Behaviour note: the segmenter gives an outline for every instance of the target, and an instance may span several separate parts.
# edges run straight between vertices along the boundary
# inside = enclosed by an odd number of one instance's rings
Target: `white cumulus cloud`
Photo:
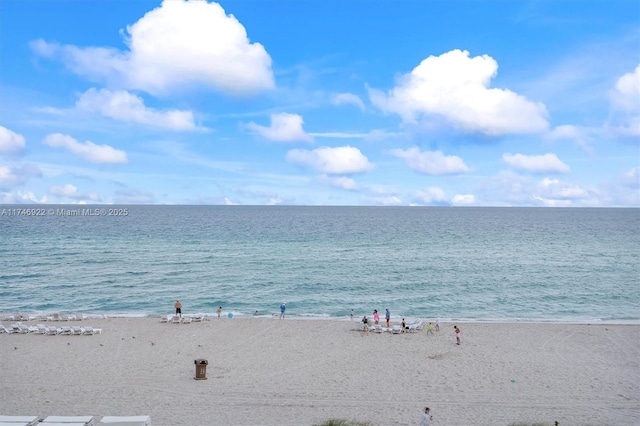
[[[358,187],[357,183],[352,179],[348,177],[342,176],[332,176],[322,175],[317,177],[318,181],[329,186],[343,189],[348,190],[356,190]]]
[[[65,135],[58,133],[46,135],[43,143],[49,146],[57,148],[63,148],[77,156],[95,163],[125,163],[128,161],[126,152],[116,149],[109,145],[97,145],[90,141],[79,142],[69,135]]]
[[[440,151],[422,151],[417,147],[413,147],[406,150],[400,149],[395,149],[388,152],[395,156],[404,160],[407,165],[413,170],[420,173],[430,175],[437,175],[463,173],[468,172],[469,168],[461,158],[457,156],[448,156]]]
[[[48,191],[49,194],[54,196],[68,198],[76,200],[91,201],[100,201],[100,197],[94,193],[81,193],[76,186],[69,184],[61,186],[54,185],[50,187]]]
[[[30,164],[26,164],[19,167],[12,166],[0,165],[0,188],[5,188],[17,186],[25,184],[31,177],[42,177],[42,172],[37,166]]]
[[[330,175],[341,174],[348,174],[365,172],[373,169],[374,165],[362,154],[358,148],[347,146],[341,147],[323,147],[312,150],[306,150],[298,149],[289,151],[286,156],[286,160],[292,163],[309,167],[319,172]]]
[[[570,167],[564,163],[553,153],[547,153],[543,155],[529,155],[504,153],[502,157],[503,161],[511,167],[516,169],[528,171],[536,173],[544,173],[548,172],[565,173],[570,172]]]
[[[357,107],[362,111],[365,111],[365,106],[362,100],[357,95],[350,93],[340,93],[332,96],[331,101],[334,105],[353,105]]]
[[[25,138],[21,135],[14,132],[6,128],[7,127],[0,126],[0,153],[5,153],[10,154],[19,152],[23,150],[25,146]]]
[[[126,122],[132,122],[172,130],[182,131],[195,130],[196,128],[192,111],[169,110],[165,111],[157,111],[145,106],[143,99],[124,90],[112,91],[104,89],[98,90],[91,88],[81,95],[76,103],[76,107],[81,110],[100,114],[113,119]]]
[[[270,126],[262,126],[253,122],[247,123],[246,128],[268,140],[278,142],[313,142],[313,137],[305,133],[303,129],[303,119],[300,115],[285,113],[271,114],[271,122]]]
[[[90,80],[124,88],[142,90],[155,95],[170,93],[184,88],[206,86],[232,95],[244,95],[275,87],[270,57],[261,43],[251,43],[244,27],[233,15],[228,15],[218,3],[210,3],[204,0],[164,0],[160,6],[148,12],[123,32],[128,50],[123,51],[113,48],[60,45],[40,40],[31,43],[32,49],[42,56],[50,58],[60,57],[70,70]]]
[[[615,130],[621,135],[635,137],[640,136],[640,65],[638,65],[633,72],[625,74],[618,79],[613,90],[611,97],[614,116],[611,124],[616,128]]]
[[[448,201],[445,192],[442,188],[438,187],[427,187],[416,192],[415,196],[416,200],[421,203],[426,204],[443,203]]]
[[[507,89],[491,88],[490,81],[497,73],[498,66],[496,61],[488,55],[469,57],[469,51],[453,50],[438,56],[429,56],[410,72],[399,79],[397,86],[387,93],[374,89],[368,89],[372,103],[385,112],[399,114],[405,122],[428,121],[433,118],[442,118],[454,126],[468,132],[476,132],[493,136],[508,134],[537,133],[545,131],[548,126],[546,107],[541,103],[532,102],[524,97]]]
[[[452,198],[451,203],[454,205],[471,205],[475,203],[475,196],[471,194],[457,194]]]

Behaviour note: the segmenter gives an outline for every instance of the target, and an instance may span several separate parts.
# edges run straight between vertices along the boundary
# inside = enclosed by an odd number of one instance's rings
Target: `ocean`
[[[538,321],[590,323],[640,323],[640,208],[368,207],[267,206],[44,206],[0,205],[0,311],[42,314],[55,312],[115,316],[154,316],[172,313],[175,300],[181,300],[184,314],[214,315],[220,305],[225,316],[277,316],[281,302],[286,302],[288,316],[311,319],[348,319],[352,310],[357,317],[388,308],[395,319],[400,317],[464,321]]]

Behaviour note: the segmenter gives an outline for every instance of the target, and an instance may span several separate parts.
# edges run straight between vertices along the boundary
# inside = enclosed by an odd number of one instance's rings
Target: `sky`
[[[201,0],[0,0],[0,204],[173,204],[256,205],[632,207],[640,207],[640,4],[635,0],[456,1],[452,0],[235,0],[216,2]]]

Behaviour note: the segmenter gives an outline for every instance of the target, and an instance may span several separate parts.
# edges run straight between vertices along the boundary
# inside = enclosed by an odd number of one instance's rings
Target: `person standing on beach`
[[[280,315],[280,319],[284,319],[285,318],[286,304],[283,302],[280,307],[281,314]]]
[[[389,328],[390,324],[390,313],[388,308],[387,308],[385,313],[386,327]]]
[[[456,324],[454,327],[454,329],[456,337],[456,344],[459,345],[460,345],[461,340],[460,335],[460,330]]]
[[[217,309],[217,317],[220,318],[221,318],[222,308],[220,305]]]
[[[182,305],[180,301],[178,300],[177,299],[174,305],[176,311],[176,315],[178,315],[181,319],[181,311]]]
[[[420,421],[419,426],[430,426],[432,419],[433,421],[433,417],[434,416],[430,415],[430,408],[425,406],[425,410],[421,417]]]
[[[374,324],[379,324],[379,320],[380,318],[379,314],[377,310],[374,310],[373,315],[374,320]]]
[[[430,334],[434,335],[433,334],[433,324],[430,322],[429,321],[427,328],[427,335]]]
[[[439,319],[440,318],[436,319],[435,326],[435,331],[439,332],[440,330],[439,323]]]
[[[364,332],[368,332],[369,330],[368,319],[365,315],[361,321],[363,324],[363,330]]]

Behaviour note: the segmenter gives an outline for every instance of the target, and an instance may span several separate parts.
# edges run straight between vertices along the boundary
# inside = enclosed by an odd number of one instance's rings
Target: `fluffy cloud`
[[[348,190],[354,190],[358,189],[358,185],[353,179],[343,176],[332,176],[322,175],[317,177],[318,181],[329,186],[343,189]]]
[[[453,197],[451,201],[452,205],[471,205],[475,203],[475,196],[471,194],[458,194]]]
[[[234,16],[228,15],[219,4],[200,0],[165,0],[159,7],[149,12],[123,32],[129,50],[124,52],[112,48],[92,47],[84,48],[68,45],[60,45],[40,40],[31,43],[32,49],[42,56],[51,58],[60,57],[72,71],[93,81],[107,83],[113,86],[146,91],[154,95],[165,94],[188,87],[207,86],[226,93],[243,95],[274,87],[274,79],[271,67],[271,58],[261,44],[250,42],[244,27]]]
[[[524,97],[506,89],[489,88],[490,81],[497,73],[498,66],[495,60],[487,55],[470,58],[467,51],[454,50],[438,56],[429,56],[408,74],[401,76],[396,87],[386,94],[379,90],[369,89],[371,102],[383,111],[400,115],[405,122],[427,122],[431,119],[442,118],[454,126],[469,132],[476,132],[493,136],[508,134],[537,133],[545,131],[548,127],[546,107],[542,104],[529,101]]]
[[[91,88],[80,96],[76,103],[76,107],[81,110],[95,113],[99,113],[107,117],[121,121],[138,123],[171,130],[184,131],[195,130],[196,128],[192,111],[169,110],[167,111],[158,111],[145,107],[143,99],[128,92],[123,90],[113,92],[105,89],[99,90]]]
[[[532,197],[546,206],[553,207],[572,206],[584,202],[588,203],[597,198],[597,194],[592,190],[588,190],[578,185],[561,181],[557,179],[552,179],[546,178],[537,184],[536,194]]]
[[[367,157],[362,154],[358,148],[347,146],[341,147],[324,147],[313,150],[292,150],[287,153],[286,160],[292,163],[309,167],[319,172],[331,175],[338,174],[348,174],[365,172],[373,169],[374,166],[368,161]]]
[[[442,204],[448,201],[446,197],[445,191],[439,187],[430,187],[417,191],[414,197],[416,200],[422,204]]]
[[[456,156],[446,156],[440,151],[427,151],[421,152],[417,146],[406,150],[396,149],[389,151],[390,154],[395,156],[404,160],[407,165],[413,170],[420,173],[430,175],[440,175],[447,174],[464,173],[469,171],[469,169],[462,159]]]
[[[362,100],[357,95],[350,93],[340,93],[332,96],[331,102],[335,105],[353,105],[357,107],[362,111],[365,111],[365,106]]]
[[[545,173],[549,172],[566,173],[570,171],[569,166],[564,163],[553,153],[549,153],[542,155],[529,155],[517,154],[513,155],[509,153],[505,153],[502,157],[503,161],[513,168],[538,173]]]
[[[109,145],[97,145],[92,142],[88,141],[81,143],[70,136],[57,133],[46,136],[43,143],[52,147],[63,148],[80,157],[95,163],[126,163],[128,160],[125,152],[114,148]]]
[[[95,202],[100,201],[100,197],[94,193],[81,193],[78,188],[70,184],[62,186],[51,186],[48,191],[49,194],[55,196],[64,198],[68,198],[76,200],[91,201]]]
[[[621,135],[630,136],[640,136],[640,66],[639,64],[633,72],[625,74],[618,79],[611,96],[612,104],[615,114],[613,125],[618,126],[617,130]]]
[[[31,177],[41,177],[42,173],[36,165],[26,164],[19,167],[0,165],[0,188],[7,188],[22,185],[28,181]]]
[[[313,142],[313,138],[304,132],[302,125],[303,121],[302,117],[296,114],[280,113],[271,115],[271,123],[269,127],[262,126],[252,122],[246,125],[248,129],[268,140],[278,142]]]
[[[25,138],[21,135],[14,132],[0,125],[0,153],[12,154],[19,152],[23,150],[25,146]]]

